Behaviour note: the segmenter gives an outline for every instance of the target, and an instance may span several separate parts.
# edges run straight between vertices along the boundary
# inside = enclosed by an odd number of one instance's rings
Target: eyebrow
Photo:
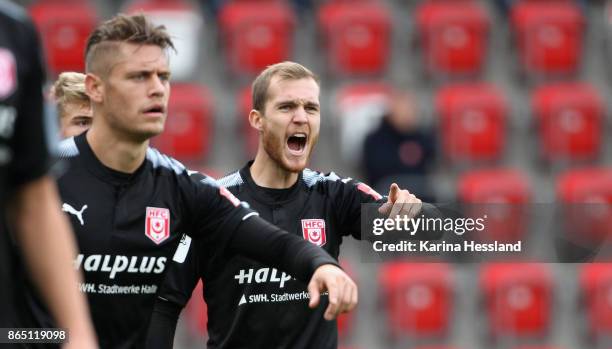
[[[131,71],[126,72],[126,75],[130,76],[134,76],[143,74],[148,75],[153,75],[156,71],[158,75],[169,75],[171,74],[169,70],[167,71],[162,71],[142,69],[141,70]]]
[[[94,116],[82,114],[78,114],[73,117],[73,119],[92,119],[93,117]]]
[[[296,100],[282,100],[276,103],[275,102],[275,106],[287,105],[292,106],[292,107],[301,104]],[[304,104],[305,107],[313,107],[320,108],[320,104],[316,102],[308,101],[307,100]]]

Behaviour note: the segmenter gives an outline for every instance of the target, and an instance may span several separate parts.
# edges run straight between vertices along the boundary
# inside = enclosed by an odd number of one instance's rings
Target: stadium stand
[[[258,138],[246,120],[250,106],[250,79],[266,65],[288,59],[303,63],[322,77],[321,107],[322,134],[309,167],[361,179],[363,174],[356,170],[364,136],[376,125],[386,110],[392,90],[414,90],[426,120],[435,126],[442,156],[433,166],[432,183],[438,197],[463,203],[491,203],[538,204],[554,213],[548,226],[538,230],[527,229],[515,211],[501,218],[499,239],[538,238],[550,243],[550,250],[539,250],[538,258],[554,260],[554,242],[548,240],[547,229],[562,234],[555,237],[587,250],[586,260],[603,262],[600,249],[612,226],[612,143],[608,97],[612,91],[612,0],[316,0],[297,13],[289,0],[137,0],[15,0],[27,4],[43,40],[50,77],[67,70],[83,71],[83,45],[94,24],[113,15],[116,7],[128,11],[143,10],[174,32],[179,53],[170,60],[174,79],[166,131],[152,144],[189,165],[217,177],[244,165],[245,155],[252,155]],[[340,319],[340,348],[397,349],[612,349],[611,268],[608,264],[535,263],[489,264],[429,264],[398,262],[364,263],[364,244],[345,240],[341,257],[350,262],[360,286],[360,304],[356,313]],[[202,347],[205,322],[202,304],[189,306],[182,317],[187,331],[178,331],[177,348]],[[213,1],[219,6],[218,17],[201,10]],[[495,3],[504,1],[510,12],[501,13]]]
[[[474,170],[463,173],[460,177],[457,185],[459,202],[465,204],[464,213],[466,217],[479,217],[488,216],[484,231],[480,232],[480,240],[507,242],[516,242],[523,238],[527,232],[529,225],[529,221],[527,213],[529,209],[527,205],[530,201],[533,194],[528,180],[523,173],[517,170],[496,168],[492,169]]]
[[[383,1],[371,0],[348,1],[344,0],[331,0],[319,7],[318,14],[318,21],[324,47],[326,51],[327,63],[331,72],[339,75],[378,74],[384,72],[389,58],[391,34],[391,19],[388,10]]]
[[[438,90],[435,103],[439,121],[439,133],[442,145],[442,149],[447,159],[455,163],[498,160],[502,155],[505,144],[506,123],[508,108],[506,100],[502,92],[494,85],[483,83],[464,83],[444,86]]]
[[[214,112],[211,98],[206,87],[198,84],[174,83],[172,87],[172,92],[169,103],[168,116],[164,132],[153,139],[153,145],[161,151],[188,163],[197,163],[207,156],[210,148]]]
[[[612,168],[591,167],[589,168],[579,168],[568,170],[560,175],[557,180],[557,196],[561,204],[564,232],[569,240],[579,246],[593,247],[612,235],[610,229],[612,222]]]
[[[581,63],[583,42],[584,22],[584,17],[577,4],[572,1],[520,1],[512,6],[510,16],[520,60],[523,70],[534,77],[544,77],[552,75],[570,76],[576,73]]]
[[[449,330],[453,301],[453,283],[452,268],[448,265],[441,263],[423,263],[389,262],[382,265],[379,271],[379,281],[382,292],[381,297],[387,314],[387,324],[390,335],[394,338],[399,338],[403,336],[422,337],[440,337],[445,335]]]
[[[500,263],[498,264],[484,264],[481,270],[480,286],[484,297],[485,311],[488,321],[490,334],[494,337],[543,337],[550,328],[552,321],[553,291],[554,285],[551,273],[546,264],[524,263]]]
[[[49,74],[54,77],[65,71],[84,71],[84,55],[86,40],[96,24],[98,16],[94,7],[87,0],[81,1],[72,0],[64,1],[45,0],[36,2],[29,8],[29,12],[41,35],[48,66]]]
[[[596,89],[591,84],[576,82],[563,82],[543,85],[535,89],[532,94],[532,105],[533,115],[536,120],[540,144],[540,154],[546,160],[551,162],[594,161],[600,153],[602,142],[602,129],[605,112],[605,106],[603,100]]]
[[[293,30],[296,20],[292,9],[284,1],[236,1],[227,3],[220,10],[218,21],[221,41],[227,63],[231,71],[237,74],[255,75],[268,65],[291,58],[293,47]]]
[[[245,152],[249,158],[254,157],[257,149],[259,136],[256,130],[251,127],[248,117],[252,107],[252,102],[251,87],[247,86],[238,93],[236,102],[239,107],[238,109],[237,120],[238,131],[242,136],[244,143],[244,148]]]
[[[421,49],[422,60],[429,74],[436,77],[445,78],[457,76],[477,76],[481,71],[485,63],[488,46],[488,35],[490,20],[487,12],[478,1],[426,1],[421,3],[415,15],[416,26],[418,30]]]
[[[586,328],[589,336],[593,339],[606,335],[609,337],[612,332],[612,264],[608,263],[583,264],[580,275],[581,301],[586,316]]]
[[[377,124],[386,111],[393,88],[389,84],[382,82],[374,82],[372,83],[365,83],[347,84],[336,91],[335,102],[337,122],[339,128],[340,148],[342,158],[351,163],[356,163],[360,160],[362,143],[364,138]]]
[[[125,12],[130,13],[135,13],[140,12],[145,14],[149,17],[156,23],[163,23],[173,38],[176,49],[176,53],[171,56],[170,63],[173,81],[193,81],[198,75],[198,53],[201,41],[201,31],[203,27],[203,20],[196,7],[188,1],[182,0],[171,1],[167,0],[136,0],[126,4]]]

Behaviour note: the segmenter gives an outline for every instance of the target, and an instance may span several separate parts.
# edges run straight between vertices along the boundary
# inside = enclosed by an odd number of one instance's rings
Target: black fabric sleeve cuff
[[[164,349],[173,347],[174,337],[179,315],[181,311],[182,307],[172,302],[157,298],[156,301],[149,325],[146,341],[146,348],[153,349]]]
[[[238,253],[262,263],[284,270],[294,277],[304,282],[308,282],[318,267],[327,264],[331,264],[339,267],[338,262],[322,249],[269,223],[258,216],[253,216],[241,223],[230,240],[229,247],[232,252]]]

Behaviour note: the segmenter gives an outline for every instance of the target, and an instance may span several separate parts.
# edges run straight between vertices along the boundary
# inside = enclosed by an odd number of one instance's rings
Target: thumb
[[[308,285],[308,291],[310,298],[309,304],[309,308],[314,308],[318,306],[319,305],[320,297],[320,288],[318,282],[315,280],[311,280],[309,284]]]
[[[389,192],[387,202],[380,206],[378,210],[381,214],[385,215],[389,215],[393,206],[393,205],[397,199],[399,188],[399,187],[396,183],[392,183]]]

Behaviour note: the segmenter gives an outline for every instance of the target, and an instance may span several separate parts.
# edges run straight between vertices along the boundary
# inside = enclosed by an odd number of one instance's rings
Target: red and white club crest
[[[304,239],[318,246],[323,246],[326,242],[325,221],[322,219],[305,219],[301,220],[303,235]]]
[[[3,99],[11,95],[16,88],[17,84],[17,69],[15,59],[11,51],[0,47],[0,99]]]
[[[381,195],[369,186],[368,185],[363,183],[359,183],[357,187],[358,189],[359,190],[368,195],[372,196],[375,200],[379,200],[382,199],[382,195]]]
[[[146,210],[145,235],[158,245],[165,240],[170,236],[170,216],[169,209],[152,207],[147,207]]]

